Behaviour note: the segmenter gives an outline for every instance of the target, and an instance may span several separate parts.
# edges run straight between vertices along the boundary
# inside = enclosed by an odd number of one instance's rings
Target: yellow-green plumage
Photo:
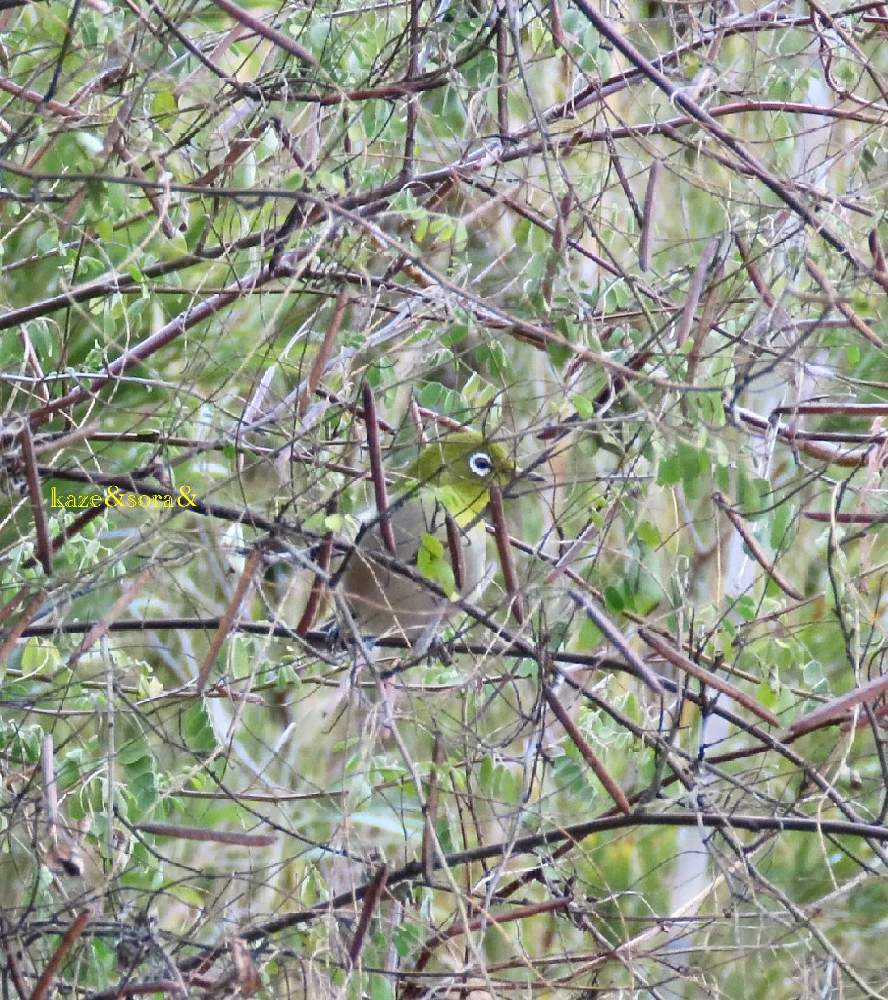
[[[473,431],[458,431],[424,447],[408,474],[406,487],[390,499],[389,519],[395,539],[395,558],[415,571],[421,546],[429,552],[428,534],[441,543],[437,547],[449,562],[445,512],[455,521],[462,550],[460,595],[470,599],[479,592],[486,570],[486,534],[483,524],[477,522],[490,500],[489,485],[507,486],[515,470],[506,448]],[[398,635],[415,644],[426,641],[456,605],[378,561],[373,554],[381,554],[384,560],[391,560],[377,522],[363,534],[358,548],[349,557],[341,582],[353,615],[363,634],[373,636]],[[375,507],[361,516],[364,523],[379,521]]]

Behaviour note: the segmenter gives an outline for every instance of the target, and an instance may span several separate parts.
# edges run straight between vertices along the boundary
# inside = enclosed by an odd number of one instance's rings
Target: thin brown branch
[[[481,913],[465,921],[458,918],[446,929],[432,935],[424,943],[411,970],[413,974],[421,972],[427,965],[437,947],[449,940],[480,929],[492,926],[499,926],[512,922],[528,919],[541,914],[566,910],[572,901],[568,896],[516,907],[506,912],[496,913]],[[405,999],[420,996],[419,992],[412,990],[405,993]]]
[[[693,324],[697,308],[705,286],[705,282],[720,242],[720,237],[712,237],[705,245],[694,270],[688,290],[687,298],[677,325],[675,337],[675,343],[677,347],[681,347],[689,337]]]
[[[157,822],[140,822],[132,828],[142,833],[178,839],[202,842],[220,843],[237,846],[252,847],[266,847],[274,845],[278,839],[275,834],[253,834],[230,831],[223,831],[205,827],[193,827]]]
[[[390,866],[383,864],[378,868],[369,884],[368,890],[364,897],[364,903],[348,954],[350,964],[354,965],[358,962],[373,913],[379,904],[382,895],[385,890]]]
[[[30,624],[33,617],[46,600],[47,594],[45,590],[39,590],[32,597],[23,610],[17,622],[6,636],[0,648],[0,669],[4,666],[11,652],[19,638],[23,635]]]
[[[435,829],[438,818],[439,784],[439,777],[440,769],[444,759],[444,741],[440,733],[436,733],[434,741],[432,756],[432,764],[429,774],[424,812],[424,823],[422,847],[422,856],[426,883],[431,884],[435,861]]]
[[[300,637],[306,636],[313,624],[319,608],[326,584],[326,578],[330,568],[333,550],[334,532],[329,530],[325,535],[316,555],[315,560],[318,569],[313,578],[306,604],[295,630],[296,634]],[[326,508],[328,515],[335,514],[337,505],[335,498],[332,498]]]
[[[829,701],[791,723],[789,729],[790,736],[797,737],[838,719],[844,715],[857,705],[872,702],[888,690],[888,673],[875,678],[867,683]]]
[[[615,646],[620,653],[634,669],[649,688],[662,698],[664,692],[663,687],[659,679],[630,646],[626,638],[620,630],[596,604],[591,598],[577,590],[572,589],[568,592],[571,598],[587,615],[610,643]]]
[[[601,760],[595,753],[575,724],[549,684],[544,684],[543,691],[546,701],[560,722],[577,749],[592,769],[619,810],[625,814],[631,813],[631,805],[620,787],[610,774]]]
[[[93,520],[105,513],[107,508],[103,505],[98,507],[91,507],[78,516],[52,539],[51,546],[53,553],[57,553],[64,545],[71,538],[80,533],[83,528]],[[36,564],[36,559],[32,557],[22,562],[22,568],[27,569]],[[4,619],[0,611],[0,625]]]
[[[49,996],[56,975],[62,963],[81,936],[91,918],[90,910],[84,910],[75,919],[65,932],[55,951],[51,957],[31,994],[31,1000],[46,1000]]]
[[[273,27],[268,25],[230,0],[211,0],[219,7],[241,24],[270,41],[275,45],[310,66],[317,67],[318,62],[311,52],[288,35]]]
[[[465,563],[463,547],[463,537],[456,522],[449,514],[445,513],[445,525],[449,557],[454,576],[454,586],[456,591],[462,591],[465,581]]]
[[[766,708],[758,703],[755,699],[717,675],[695,663],[681,652],[668,644],[656,634],[641,627],[638,632],[644,642],[679,669],[700,680],[709,686],[721,692],[747,709],[759,718],[776,728],[781,725],[780,720]]]
[[[132,581],[125,587],[118,598],[104,616],[93,625],[78,647],[70,656],[68,662],[68,666],[74,666],[77,662],[101,637],[107,633],[110,626],[119,616],[123,611],[131,607],[133,600],[151,578],[153,573],[153,568],[149,565]]]
[[[649,271],[651,264],[651,252],[655,222],[656,204],[657,191],[663,167],[661,159],[653,159],[649,172],[642,212],[642,226],[639,244],[639,269],[643,272]]]
[[[888,416],[888,403],[798,403],[773,408],[771,412],[775,415],[845,415],[855,417],[867,417]]]
[[[253,587],[255,574],[261,562],[262,554],[259,548],[254,548],[246,560],[243,569],[233,593],[211,642],[203,663],[196,679],[196,692],[203,693],[215,659],[225,640],[230,633],[240,613],[242,605]]]
[[[91,398],[106,384],[146,359],[196,325],[217,313],[234,301],[266,284],[276,276],[276,272],[263,267],[223,290],[190,307],[132,348],[122,354],[107,366],[104,373],[93,379],[87,387],[73,389],[60,398],[31,411],[29,419],[31,425],[36,426],[44,422],[56,413]]]
[[[35,554],[46,576],[51,576],[53,571],[52,548],[50,541],[46,513],[41,492],[40,483],[30,426],[25,422],[19,434],[19,442],[35,529]]]
[[[885,350],[885,344],[879,336],[836,292],[825,273],[824,273],[809,256],[805,261],[806,269],[823,291],[830,305],[837,309],[849,322],[852,327],[872,345],[881,350]]]
[[[796,600],[804,600],[804,595],[790,584],[776,568],[775,561],[769,558],[742,517],[734,510],[732,506],[720,492],[716,491],[712,495],[713,502],[723,511],[742,538],[753,557],[784,593]]]
[[[297,403],[296,412],[299,417],[303,417],[325,371],[340,331],[345,311],[350,302],[350,294],[346,289],[338,294],[328,326],[323,339],[313,360],[312,365]]]
[[[510,609],[513,618],[520,627],[526,620],[527,614],[524,597],[512,555],[503,503],[502,493],[497,485],[493,484],[489,488],[491,517],[494,527],[495,539]]]
[[[397,547],[393,528],[388,512],[388,503],[383,460],[379,436],[379,424],[377,420],[375,401],[371,386],[365,381],[362,387],[362,403],[366,430],[369,461],[380,535],[388,551],[393,556],[397,554]]]
[[[734,239],[745,268],[754,287],[765,304],[769,309],[773,309],[776,304],[776,300],[770,288],[766,282],[753,259],[749,246],[739,234],[735,234]]]

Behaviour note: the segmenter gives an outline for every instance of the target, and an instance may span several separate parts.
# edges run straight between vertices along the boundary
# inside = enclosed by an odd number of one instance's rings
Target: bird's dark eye
[[[489,455],[486,452],[480,451],[472,454],[467,462],[472,473],[481,478],[486,478],[492,472],[493,464]]]

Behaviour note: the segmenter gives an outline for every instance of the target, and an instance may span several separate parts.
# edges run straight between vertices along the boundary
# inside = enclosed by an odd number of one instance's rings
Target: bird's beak
[[[516,474],[516,480],[529,481],[539,483],[549,483],[549,480],[542,474],[532,471],[525,472],[520,470]]]

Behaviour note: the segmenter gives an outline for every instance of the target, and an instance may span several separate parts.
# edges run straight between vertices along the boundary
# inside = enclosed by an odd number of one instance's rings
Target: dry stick
[[[383,864],[374,875],[364,897],[364,903],[348,954],[349,962],[352,966],[356,963],[360,955],[372,915],[385,888],[389,872],[388,864]]]
[[[247,559],[231,599],[220,621],[196,680],[196,690],[198,694],[203,694],[209,674],[215,659],[225,639],[230,632],[240,612],[241,606],[253,586],[255,572],[261,560],[261,552],[259,548],[254,548]]]
[[[41,589],[35,593],[22,612],[18,620],[8,634],[0,647],[0,669],[4,666],[9,655],[18,640],[29,624],[35,612],[39,609],[46,599],[46,591]]]
[[[802,511],[804,517],[813,521],[829,523],[834,522],[842,524],[854,524],[875,525],[888,523],[888,514],[850,513]]]
[[[34,446],[34,453],[38,456],[61,449],[90,438],[99,433],[97,424],[88,424],[68,432],[41,438]]]
[[[301,638],[309,632],[319,608],[332,558],[334,535],[333,531],[328,531],[325,535],[317,554],[315,561],[319,571],[314,576],[305,607],[295,630],[296,635]],[[334,514],[337,506],[336,499],[332,498],[328,503],[326,509],[328,514]]]
[[[556,203],[557,213],[552,240],[552,248],[547,261],[541,285],[541,295],[547,309],[551,309],[555,278],[565,249],[567,224],[573,200],[573,194],[569,191]]]
[[[89,910],[83,910],[65,932],[57,948],[39,979],[31,995],[30,1000],[47,1000],[57,971],[70,950],[81,936],[90,918]]]
[[[644,228],[644,218],[636,200],[618,152],[612,138],[608,137],[605,141],[608,149],[608,157],[615,170],[624,195],[629,205],[640,231]]]
[[[125,983],[109,990],[90,994],[90,1000],[122,1000],[127,997],[148,995],[156,993],[172,993],[181,995],[181,985],[173,980],[164,980],[147,980],[137,983]]]
[[[414,158],[417,126],[419,115],[419,93],[414,93],[406,100],[406,122],[404,148],[400,176],[405,182],[414,173]],[[406,74],[407,81],[415,79],[419,72],[420,50],[420,36],[419,17],[422,0],[410,0],[410,10],[408,28],[408,41],[409,53]]]
[[[507,40],[508,36],[505,11],[498,13],[496,25],[497,92],[497,121],[500,138],[504,139],[510,132],[509,112],[508,105],[509,83]]]
[[[797,403],[773,408],[772,415],[842,415],[868,417],[888,416],[888,404],[884,403],[865,404],[853,403]]]
[[[712,500],[726,515],[738,532],[752,555],[782,591],[795,600],[802,601],[806,596],[792,586],[776,568],[775,562],[769,558],[743,519],[732,507],[720,491],[715,491],[712,495]]]
[[[703,302],[699,322],[691,340],[691,346],[688,352],[687,373],[687,380],[692,384],[696,383],[696,375],[701,356],[702,347],[706,337],[717,321],[717,315],[719,311],[718,300],[719,296],[718,287],[724,270],[724,260],[721,256],[712,271],[712,278],[707,296]],[[728,309],[726,303],[723,309]]]
[[[257,141],[265,131],[268,126],[267,119],[263,118],[261,122],[248,132],[246,136],[233,141],[223,160],[217,163],[205,172],[194,179],[194,183],[209,184],[215,182],[218,177],[237,164],[238,161],[254,149]],[[237,88],[238,84],[227,77],[225,81]],[[200,51],[196,46],[195,48],[196,53]],[[304,168],[304,163],[299,165]]]
[[[654,225],[653,221],[657,186],[662,172],[662,161],[655,159],[651,165],[643,205],[642,226],[639,244],[639,267],[642,272],[649,270],[651,262],[651,245]]]
[[[824,292],[830,305],[834,307],[849,321],[850,325],[868,341],[881,350],[885,350],[885,344],[875,331],[862,319],[856,314],[849,304],[840,298],[824,273],[814,262],[811,258],[807,257],[804,262],[808,272]]]
[[[331,318],[323,340],[314,359],[296,408],[297,416],[303,416],[325,370],[340,330],[345,311],[351,299],[348,291],[342,290],[337,297]],[[296,629],[296,634],[301,637],[310,630],[320,604],[325,584],[325,577],[331,564],[333,537],[333,531],[328,531],[325,535],[316,559],[320,572],[314,575],[306,604]],[[335,514],[337,505],[335,499],[327,503],[327,515]]]
[[[647,686],[661,697],[665,694],[661,682],[639,656],[632,650],[623,634],[595,604],[590,598],[575,589],[571,589],[567,592],[571,598],[587,615],[599,629],[611,644],[615,646],[637,673]]]
[[[701,254],[695,269],[688,289],[687,298],[678,323],[675,338],[675,345],[680,348],[685,342],[690,334],[694,318],[704,287],[707,275],[720,242],[720,237],[714,236],[707,242]]]
[[[108,632],[110,626],[125,609],[129,608],[133,600],[152,576],[153,567],[149,565],[125,588],[109,610],[91,628],[75,651],[69,657],[68,666],[73,667],[89,648],[104,635]]]
[[[432,765],[429,776],[425,807],[424,825],[422,847],[423,870],[426,883],[431,885],[435,862],[435,843],[434,832],[437,820],[439,795],[439,773],[444,757],[444,742],[440,733],[435,733],[432,757]]]
[[[549,28],[554,48],[565,49],[565,38],[562,18],[558,2],[558,0],[549,0]]]
[[[782,724],[778,718],[749,695],[710,671],[700,666],[678,650],[672,647],[656,634],[644,628],[639,628],[638,632],[643,641],[679,669],[693,676],[719,691],[746,708],[759,718],[773,726],[778,727]]]
[[[296,407],[297,416],[302,417],[307,409],[310,401],[316,390],[324,373],[340,330],[345,311],[350,301],[350,296],[348,290],[343,290],[338,294],[333,310],[330,321],[321,344],[314,359]]]
[[[619,810],[628,815],[631,811],[630,803],[620,787],[610,774],[581,733],[549,684],[544,684],[543,691],[546,701],[574,744],[600,781]]]
[[[380,534],[386,548],[392,556],[397,556],[397,549],[393,527],[388,515],[388,504],[383,461],[379,436],[379,425],[377,421],[375,402],[371,386],[365,381],[362,386],[362,399],[371,475]]]
[[[810,227],[843,256],[859,271],[867,271],[838,236],[829,229],[811,208],[803,203],[782,183],[767,170],[730,132],[723,128],[711,114],[687,96],[683,87],[673,82],[615,29],[603,15],[585,0],[575,0],[576,6],[597,29],[636,68],[709,133],[735,154],[756,177]]]
[[[505,516],[501,491],[498,485],[492,484],[489,489],[491,514],[494,527],[496,544],[512,616],[519,626],[523,625],[527,617],[524,598],[512,556]]]
[[[51,576],[53,567],[52,552],[45,510],[40,488],[40,483],[30,425],[25,422],[19,434],[19,440],[34,524],[36,541],[35,545],[36,555],[46,576]]]
[[[751,254],[749,246],[739,234],[735,234],[734,239],[745,268],[753,285],[765,304],[771,309],[776,305],[776,299],[761,274]]]
[[[868,238],[868,246],[873,257],[875,269],[880,272],[888,273],[888,266],[886,266],[886,260],[880,244],[877,229],[870,230]]]
[[[5,78],[0,78],[0,89],[22,100],[27,101],[53,113],[66,118],[80,121],[86,117],[84,113],[52,99],[48,100],[42,95],[32,90],[20,86]]]
[[[246,11],[230,0],[211,0],[219,7],[237,21],[310,66],[315,67],[319,65],[313,54],[288,35],[273,27],[267,25],[262,21]]]
[[[44,810],[49,837],[55,839],[58,825],[58,787],[55,769],[54,752],[54,739],[51,731],[44,734],[41,752],[41,770],[43,786],[43,800]]]
[[[454,575],[454,587],[456,591],[461,592],[465,582],[465,565],[462,541],[462,535],[456,522],[451,515],[445,512],[445,526],[451,567]]]
[[[177,839],[205,842],[212,842],[249,847],[265,847],[274,845],[277,841],[277,836],[273,834],[253,834],[215,830],[204,827],[192,827],[156,822],[144,822],[134,825],[133,829],[140,832]]]
[[[44,402],[49,402],[49,388],[45,380],[45,375],[31,341],[26,326],[22,326],[19,330],[19,335],[22,342],[25,363],[37,382],[36,388]]]
[[[879,677],[821,706],[791,723],[789,733],[793,738],[797,737],[828,722],[833,721],[858,704],[873,701],[888,689],[888,674]]]
[[[226,977],[226,981],[219,986],[234,986],[241,997],[249,997],[255,995],[261,988],[261,978],[248,948],[244,942],[236,937],[230,940],[229,944],[232,957],[233,971],[230,979]],[[220,993],[229,991],[223,988]]]

